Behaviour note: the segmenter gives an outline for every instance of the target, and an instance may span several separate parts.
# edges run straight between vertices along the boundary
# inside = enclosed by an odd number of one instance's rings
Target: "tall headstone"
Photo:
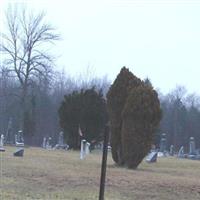
[[[161,136],[160,145],[160,152],[166,153],[166,135],[164,132]]]
[[[46,149],[52,149],[51,141],[52,139],[50,136],[48,139],[47,137],[46,145]]]
[[[170,151],[169,152],[170,156],[174,156],[174,146],[172,144],[170,147]]]
[[[194,137],[190,137],[189,146],[189,155],[196,155],[195,142]]]
[[[24,144],[23,131],[21,130],[19,130],[17,134],[15,136],[15,142],[16,146],[22,146],[20,147],[24,146]]]
[[[5,135],[1,134],[0,141],[0,152],[4,152],[5,151],[4,146],[4,136]]]
[[[86,151],[85,148],[86,150],[86,145],[87,141],[83,139],[82,141],[81,139],[81,148],[80,155],[80,159],[84,159],[86,154],[85,151]]]
[[[85,153],[87,156],[90,152],[90,143],[88,142],[86,142]]]
[[[86,156],[87,155],[90,153],[90,143],[88,142],[84,139],[82,140],[81,141],[81,148],[80,155],[80,159],[84,159]]]
[[[45,148],[46,148],[46,143],[47,141],[45,136],[43,139],[42,147]]]
[[[182,145],[178,152],[178,158],[184,158],[184,147]]]
[[[64,133],[61,131],[59,134],[58,142],[59,146],[63,146],[64,144]]]

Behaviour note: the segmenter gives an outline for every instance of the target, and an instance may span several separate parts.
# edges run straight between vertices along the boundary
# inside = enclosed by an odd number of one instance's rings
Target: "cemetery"
[[[108,111],[110,112],[110,121],[103,124],[104,129],[100,132],[101,138],[97,141],[90,138],[84,126],[77,123],[76,128],[69,134],[70,127],[66,127],[66,121],[64,120],[61,124],[62,131],[58,132],[54,138],[50,135],[46,134],[40,142],[40,147],[35,147],[26,144],[23,130],[14,131],[10,122],[8,124],[8,131],[0,136],[0,149],[1,171],[0,194],[2,199],[62,199],[81,200],[96,199],[121,200],[152,199],[157,200],[162,199],[166,200],[179,199],[191,199],[196,200],[200,198],[200,183],[198,175],[200,172],[200,149],[196,148],[196,144],[195,137],[189,137],[187,144],[180,144],[179,150],[175,150],[174,144],[170,144],[168,140],[168,133],[161,133],[159,144],[156,145],[144,135],[144,128],[138,129],[132,122],[135,113],[139,116],[138,111],[130,114],[130,110],[127,109],[128,116],[119,118],[117,115],[118,124],[115,124],[116,116],[115,109],[109,107],[114,101],[113,91],[115,91],[115,87],[111,88],[108,94]],[[143,98],[138,92],[138,88],[141,87],[142,92],[152,96],[151,103],[154,107],[154,111],[158,118],[155,118],[150,111],[147,115],[154,119],[154,125],[159,123],[160,117],[160,109],[156,94],[151,88],[138,79],[126,68],[122,68],[120,75],[122,77],[128,74],[129,78],[134,79],[140,84],[136,89],[132,86],[139,98]],[[120,142],[115,135],[120,133],[124,138],[129,132],[137,138],[129,137],[124,139]],[[140,123],[152,124],[141,117]],[[126,125],[126,129],[120,126],[122,120]],[[153,137],[152,127],[148,134]],[[141,113],[148,108],[141,107]],[[59,114],[64,110],[63,103]],[[64,118],[67,113],[63,112],[61,116]],[[131,123],[126,119],[131,118]],[[119,98],[124,98],[124,96],[119,96]],[[133,102],[128,102],[131,106]],[[116,147],[115,142],[119,142]],[[124,148],[123,153],[120,148]],[[137,143],[135,140],[142,141]],[[126,83],[130,84],[131,80]],[[115,126],[118,127],[116,132]]]
[[[2,165],[2,173],[0,193],[2,199],[47,199],[88,200],[94,200],[98,199],[99,186],[101,162],[101,152],[90,153],[84,160],[81,160],[79,152],[69,150],[68,152],[64,151],[50,151],[40,148],[25,148],[25,153],[23,157],[13,157],[13,152],[17,149],[14,147],[5,146],[6,151],[1,153]],[[200,172],[199,161],[187,159],[178,159],[175,157],[158,157],[157,162],[150,164],[143,161],[136,171],[120,168],[115,165],[109,152],[108,157],[106,183],[105,194],[106,200],[123,200],[151,199],[158,200],[162,199],[166,200],[177,199],[190,199],[197,200],[200,198],[199,179],[198,175]]]
[[[194,45],[198,46],[196,30],[199,15],[192,10],[188,10],[186,1],[184,6],[177,1],[162,11],[167,2],[161,1],[160,5],[155,2],[124,1],[104,3],[89,1],[85,1],[80,3],[69,1],[51,3],[30,0],[21,2],[6,1],[0,4],[0,12],[5,10],[5,16],[1,15],[0,26],[1,30],[0,39],[0,194],[0,200],[144,200],[200,200],[200,96],[192,90],[186,91],[185,82],[192,84],[197,77],[190,81],[188,74],[193,71],[198,74],[196,69],[192,71],[190,65],[199,67],[198,50]],[[176,83],[176,87],[168,93],[163,89],[169,88]],[[179,75],[182,76],[184,85],[179,85]],[[101,77],[95,75],[95,69]],[[45,11],[50,14],[48,19]],[[128,67],[122,65],[127,62]],[[197,10],[194,3],[193,9]],[[199,89],[196,82],[195,87]]]

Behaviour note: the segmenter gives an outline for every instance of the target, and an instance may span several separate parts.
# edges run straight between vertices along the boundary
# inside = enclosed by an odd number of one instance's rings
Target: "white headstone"
[[[49,137],[46,142],[46,149],[52,149],[51,141],[52,139],[53,138]]]
[[[81,148],[80,155],[80,159],[84,159],[85,157],[85,152],[86,140],[81,140]]]
[[[1,134],[0,141],[0,151],[3,152],[5,151],[4,146],[3,148],[4,144],[4,136],[5,135]]]
[[[45,138],[44,136],[43,141],[42,147],[45,148],[46,148],[46,136]]]
[[[59,146],[63,146],[64,144],[64,133],[61,131],[59,134],[58,142]]]
[[[184,147],[182,145],[178,152],[178,157],[180,158],[184,158]]]
[[[174,154],[174,146],[172,144],[170,147],[170,156],[173,156]]]
[[[4,145],[4,136],[5,135],[1,134],[0,143],[0,147],[3,147]]]
[[[147,155],[146,162],[153,163],[151,162],[156,162],[157,160],[158,153],[154,151],[155,152],[152,152]]]
[[[24,145],[23,131],[21,130],[19,130],[17,134],[15,136],[15,142],[16,146],[21,147],[25,146]]]
[[[88,142],[86,142],[85,153],[87,156],[90,152],[90,148],[89,150],[90,146],[90,143]]]
[[[191,155],[195,155],[196,154],[195,150],[196,152],[195,145],[194,137],[190,137],[189,150],[189,154]]]

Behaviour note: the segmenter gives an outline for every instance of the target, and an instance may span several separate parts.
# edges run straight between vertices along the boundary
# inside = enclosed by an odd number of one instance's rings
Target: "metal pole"
[[[103,150],[102,161],[101,172],[100,187],[99,196],[99,200],[104,200],[104,195],[105,181],[106,173],[107,157],[108,144],[109,132],[109,125],[107,124],[105,128],[104,135],[104,141]]]

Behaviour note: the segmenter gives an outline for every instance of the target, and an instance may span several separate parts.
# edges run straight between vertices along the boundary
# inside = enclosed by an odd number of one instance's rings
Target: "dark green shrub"
[[[97,141],[101,139],[101,135],[106,123],[108,119],[106,107],[106,103],[101,91],[97,92],[96,93],[95,88],[84,90],[79,91],[81,92],[74,92],[68,95],[65,95],[64,100],[59,108],[59,112],[60,124],[64,131],[65,140],[71,148],[76,149],[80,147],[80,137],[78,129],[80,125],[83,134],[83,138],[87,140],[88,142]]]
[[[110,118],[111,126],[111,136],[112,156],[114,161],[119,165],[125,165],[131,168],[136,168],[150,149],[155,131],[156,128],[160,120],[161,116],[160,106],[157,94],[150,85],[146,84],[138,78],[131,73],[127,68],[123,67],[120,72],[116,79],[112,85],[107,95],[107,105]]]

